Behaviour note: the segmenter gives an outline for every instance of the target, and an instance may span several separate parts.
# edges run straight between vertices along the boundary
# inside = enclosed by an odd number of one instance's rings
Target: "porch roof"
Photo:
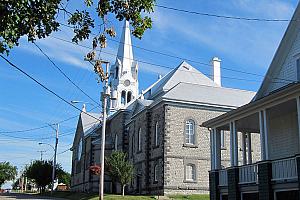
[[[269,94],[269,95],[251,102],[242,106],[238,108],[223,114],[215,118],[209,120],[205,122],[203,122],[201,126],[209,128],[212,128],[221,126],[231,121],[241,119],[248,116],[252,115],[262,109],[265,109],[284,102],[289,100],[289,99],[293,98],[298,94],[299,96],[300,90],[300,82],[294,82],[279,89]]]

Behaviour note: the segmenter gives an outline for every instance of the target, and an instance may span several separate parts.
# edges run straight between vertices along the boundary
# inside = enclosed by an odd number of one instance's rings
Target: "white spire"
[[[131,71],[131,69],[133,62],[133,53],[131,40],[130,29],[129,21],[125,20],[119,46],[118,50],[117,59],[122,63],[120,63],[122,66],[122,72],[127,71]]]

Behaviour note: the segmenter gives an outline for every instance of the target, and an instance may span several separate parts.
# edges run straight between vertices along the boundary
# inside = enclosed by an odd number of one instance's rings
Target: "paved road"
[[[0,194],[0,200],[7,200],[22,199],[20,200],[25,199],[43,200],[66,200],[64,199],[55,198],[47,197],[42,197],[37,195],[23,194],[15,193],[11,193],[9,194]]]

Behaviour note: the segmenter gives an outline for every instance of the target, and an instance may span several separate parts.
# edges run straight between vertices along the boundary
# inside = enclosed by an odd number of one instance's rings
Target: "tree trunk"
[[[127,185],[122,185],[122,196],[124,196],[125,190],[125,186]]]

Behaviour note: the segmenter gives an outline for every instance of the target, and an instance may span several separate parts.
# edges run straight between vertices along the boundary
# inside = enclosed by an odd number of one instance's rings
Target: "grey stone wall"
[[[165,134],[164,161],[165,165],[164,178],[164,194],[175,193],[184,193],[188,194],[193,193],[209,193],[209,175],[208,171],[210,170],[210,133],[206,128],[198,126],[204,122],[221,114],[223,112],[209,110],[204,108],[199,108],[182,107],[170,105],[166,106]],[[184,132],[185,126],[185,122],[189,119],[194,120],[196,129],[195,128],[196,141],[194,146],[185,145],[185,136]],[[194,164],[196,168],[196,181],[190,182],[185,180],[185,164]]]

